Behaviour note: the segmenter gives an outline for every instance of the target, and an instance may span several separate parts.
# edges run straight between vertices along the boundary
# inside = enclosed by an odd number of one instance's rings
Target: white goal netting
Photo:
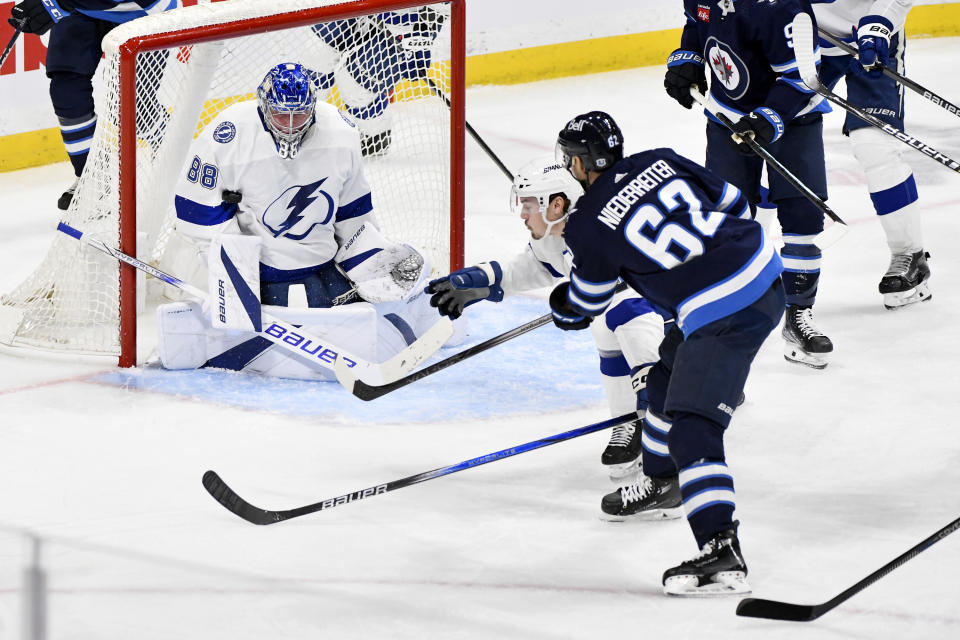
[[[391,10],[388,2],[375,2],[369,15],[344,19],[323,18],[306,26],[288,27],[284,20],[303,22],[304,12],[346,4],[341,0],[231,0],[185,8],[136,20],[113,29],[104,42],[102,95],[98,95],[98,124],[88,161],[64,222],[113,246],[120,246],[121,165],[136,162],[135,184],[137,257],[186,280],[196,268],[195,251],[174,232],[174,186],[185,166],[191,141],[224,107],[254,98],[256,89],[269,69],[281,62],[298,62],[316,71],[325,100],[339,107],[361,132],[366,175],[372,189],[374,208],[385,236],[421,247],[437,270],[446,270],[451,262],[450,233],[451,215],[450,110],[445,102],[451,71],[450,6],[446,3]],[[0,343],[72,353],[121,355],[120,316],[135,311],[121,308],[118,262],[59,233],[42,263],[19,287],[0,298]],[[138,53],[136,63],[136,123],[121,122],[119,101],[120,47],[126,42],[154,33],[192,35],[216,29],[219,40]],[[135,149],[120,148],[120,127],[135,126]],[[144,308],[146,292],[159,293],[159,286],[144,287],[141,276],[137,307]]]

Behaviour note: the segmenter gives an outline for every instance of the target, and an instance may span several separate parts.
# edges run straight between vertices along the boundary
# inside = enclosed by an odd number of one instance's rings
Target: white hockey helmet
[[[546,234],[549,234],[552,227],[566,219],[572,206],[583,193],[582,187],[572,176],[567,169],[550,156],[545,156],[525,164],[515,176],[511,192],[511,212],[518,214],[523,210],[522,198],[537,197],[540,214],[546,226]],[[552,198],[559,194],[563,195],[569,202],[567,210],[562,218],[552,221],[546,219],[547,208]]]

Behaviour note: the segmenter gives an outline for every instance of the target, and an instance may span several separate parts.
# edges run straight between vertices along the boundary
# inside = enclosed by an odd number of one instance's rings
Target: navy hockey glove
[[[859,52],[858,57],[861,65],[868,70],[876,70],[877,74],[881,73],[879,66],[889,64],[889,49],[890,39],[894,30],[892,22],[886,18],[878,15],[868,15],[861,18],[856,33]]]
[[[685,109],[690,109],[694,101],[690,93],[690,86],[696,86],[700,92],[705,94],[707,90],[707,84],[704,69],[704,59],[697,53],[690,51],[678,49],[669,56],[667,64],[668,68],[664,80],[664,86],[668,94],[682,105]]]
[[[51,27],[70,14],[62,0],[58,5],[57,0],[24,0],[19,4],[15,5],[11,11],[11,16],[7,21],[15,28],[22,27],[23,33],[42,35],[49,31]]]
[[[574,309],[570,303],[568,294],[570,285],[569,281],[565,281],[553,289],[549,298],[549,302],[552,313],[552,318],[555,325],[563,330],[581,330],[587,328],[591,323],[593,318],[589,316],[584,316]]]
[[[733,138],[739,150],[743,153],[749,155],[753,152],[749,145],[740,140],[749,136],[763,147],[767,147],[770,143],[778,140],[784,134],[784,127],[783,120],[776,111],[767,107],[761,107],[744,116],[733,125]]]
[[[456,271],[442,278],[432,280],[425,289],[426,293],[433,294],[429,303],[438,309],[441,315],[456,319],[461,316],[465,307],[482,300],[501,301],[505,295],[501,285],[503,274],[498,262],[492,261]]]

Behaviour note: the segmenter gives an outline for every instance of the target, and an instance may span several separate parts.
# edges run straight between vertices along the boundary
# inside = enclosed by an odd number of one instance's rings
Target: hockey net
[[[375,213],[386,236],[421,248],[437,271],[461,267],[463,258],[463,0],[424,5],[398,0],[232,0],[193,6],[132,21],[114,28],[104,41],[103,80],[97,99],[98,122],[90,155],[69,210],[62,216],[66,223],[201,287],[207,286],[196,272],[196,251],[174,231],[174,189],[180,174],[186,170],[188,150],[193,138],[228,105],[256,98],[256,89],[269,69],[281,62],[298,62],[318,72],[324,96],[358,126],[363,139],[365,173],[372,190]],[[70,353],[118,356],[121,367],[137,364],[136,317],[164,292],[156,280],[146,284],[141,273],[58,233],[42,263],[20,286],[0,299],[0,341],[6,345]],[[420,31],[411,34],[403,15],[420,17]]]

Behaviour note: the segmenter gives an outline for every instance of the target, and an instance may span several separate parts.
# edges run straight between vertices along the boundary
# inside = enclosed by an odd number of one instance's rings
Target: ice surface
[[[569,336],[547,326],[372,403],[363,403],[332,384],[250,380],[234,374],[203,372],[118,371],[109,363],[78,363],[0,355],[0,639],[19,637],[19,575],[32,554],[23,530],[42,535],[41,562],[48,573],[50,640],[333,638],[596,638],[630,636],[660,638],[954,638],[960,636],[960,536],[949,537],[823,618],[807,625],[736,618],[736,599],[681,601],[660,596],[660,573],[696,551],[684,521],[617,526],[597,519],[600,497],[611,489],[599,461],[607,433],[599,433],[278,525],[255,528],[222,509],[201,489],[200,476],[210,467],[253,503],[270,508],[293,507],[440,467],[607,418],[589,335]],[[775,335],[759,354],[727,440],[728,460],[736,479],[741,538],[755,596],[804,603],[824,602],[958,516],[960,473],[958,380],[960,177],[918,154],[909,155],[921,192],[933,301],[888,313],[875,289],[889,257],[861,175],[834,113],[825,129],[832,206],[853,228],[825,257],[816,318],[837,345],[830,367],[820,372],[785,363]],[[662,70],[652,68],[468,91],[468,119],[511,168],[552,150],[555,134],[569,117],[592,108],[610,111],[626,133],[628,151],[667,145],[699,161],[703,156],[703,117],[678,107],[662,93]],[[0,175],[0,291],[9,290],[37,265],[53,235],[56,196],[71,182],[68,164]],[[525,230],[507,208],[508,185],[497,169],[471,141],[467,150],[467,261],[509,257],[524,247]],[[910,77],[957,101],[941,70],[960,63],[960,38],[912,41]],[[496,306],[471,306],[471,341],[482,340],[547,312],[543,292]],[[960,159],[957,118],[908,92],[908,126],[915,136]]]

